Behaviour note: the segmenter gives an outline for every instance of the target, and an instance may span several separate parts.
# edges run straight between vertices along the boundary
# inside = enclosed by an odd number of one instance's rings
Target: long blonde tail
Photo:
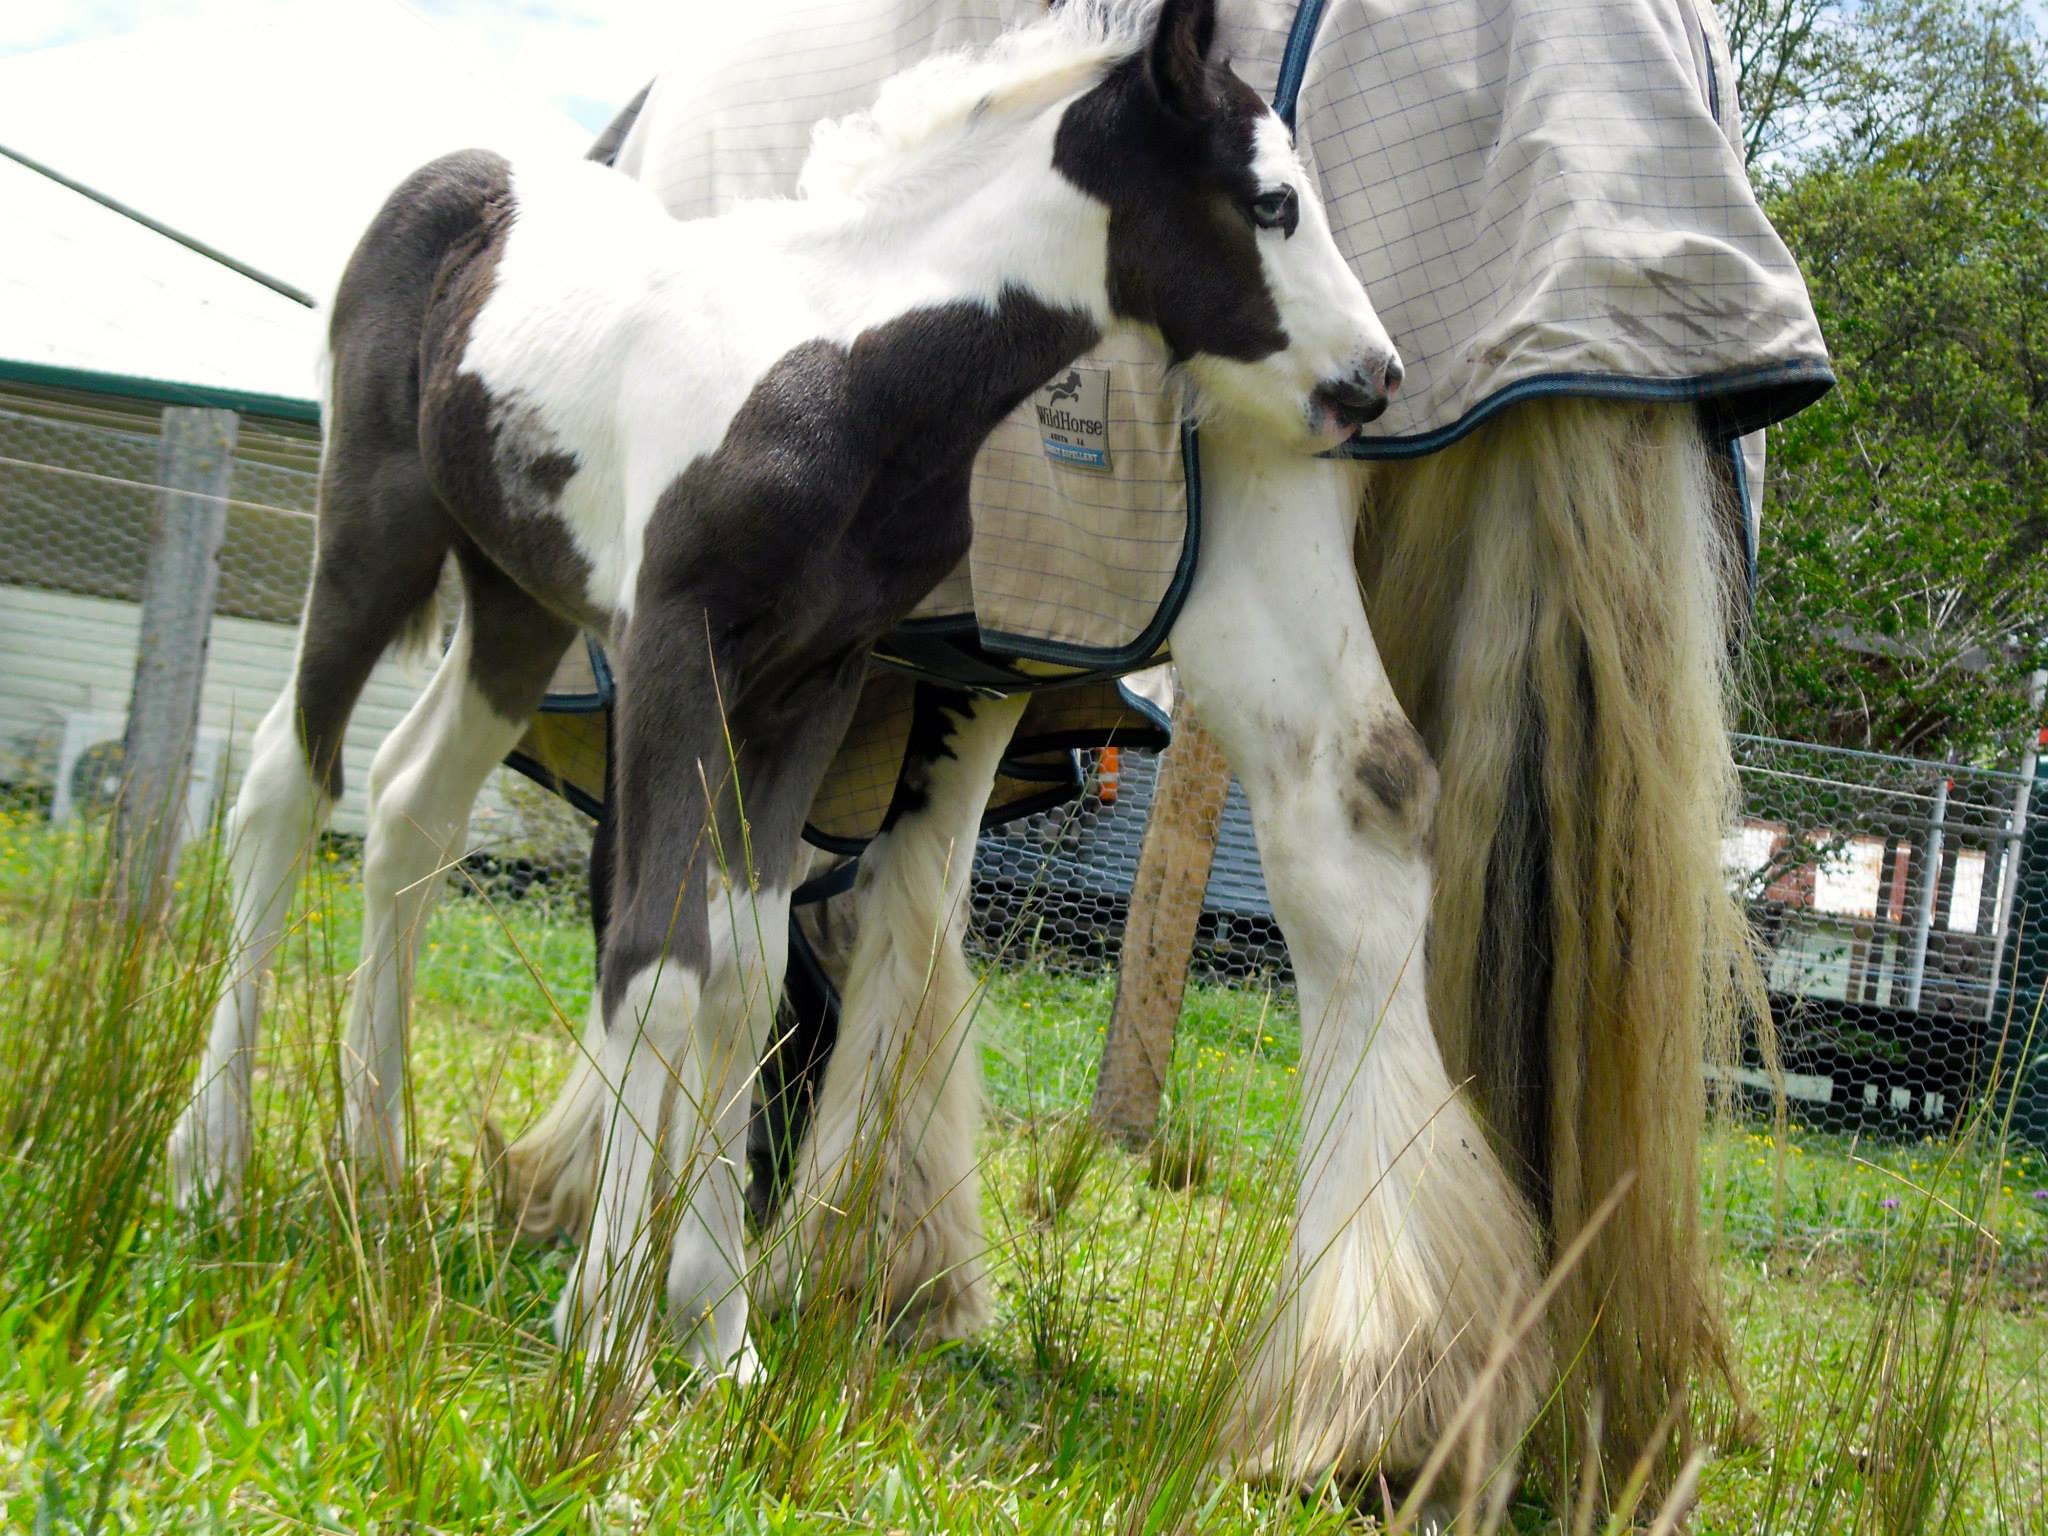
[[[1566,1288],[1554,1315],[1560,1361],[1581,1356],[1562,1401],[1580,1410],[1598,1394],[1606,1455],[1633,1458],[1700,1365],[1726,1363],[1700,1226],[1698,1166],[1706,1098],[1702,1062],[1732,1055],[1740,1006],[1760,996],[1743,916],[1723,882],[1720,850],[1735,787],[1724,713],[1732,512],[1689,408],[1548,399],[1518,406],[1443,453],[1381,470],[1365,510],[1359,555],[1376,637],[1403,703],[1430,743],[1443,780],[1434,823],[1436,883],[1429,951],[1431,1011],[1453,1078],[1471,1080],[1501,1148],[1561,1249],[1620,1180],[1635,1181]]]

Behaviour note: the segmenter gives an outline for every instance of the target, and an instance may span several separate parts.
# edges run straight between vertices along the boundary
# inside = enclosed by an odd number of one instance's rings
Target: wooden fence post
[[[1099,1129],[1127,1143],[1140,1143],[1152,1135],[1172,1054],[1175,1031],[1230,780],[1229,766],[1219,745],[1200,726],[1182,694],[1173,711],[1173,743],[1162,756],[1131,895],[1112,1014],[1092,1102],[1092,1119]]]
[[[121,899],[127,914],[147,921],[161,911],[183,826],[186,791],[195,738],[238,429],[237,414],[228,410],[170,407],[164,410],[158,467],[159,494],[144,578],[135,675],[124,748],[122,789],[116,806],[113,851]]]

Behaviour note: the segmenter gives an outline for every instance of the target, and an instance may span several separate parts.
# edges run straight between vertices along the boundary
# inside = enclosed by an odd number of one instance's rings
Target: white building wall
[[[0,584],[0,780],[41,785],[52,781],[67,714],[90,710],[124,717],[132,688],[139,608],[126,602]],[[201,729],[221,732],[230,743],[229,794],[237,782],[255,728],[290,677],[296,626],[215,615],[202,700]],[[334,829],[361,834],[364,828],[364,791],[374,750],[418,695],[428,675],[424,665],[408,667],[388,658],[379,662],[351,719],[344,749],[345,794],[333,820]]]

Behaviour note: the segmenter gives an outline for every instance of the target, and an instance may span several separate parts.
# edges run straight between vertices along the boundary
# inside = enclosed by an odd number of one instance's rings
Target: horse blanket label
[[[1038,422],[1044,454],[1051,462],[1068,467],[1107,473],[1110,469],[1108,434],[1108,369],[1077,366],[1068,369],[1038,390],[1031,403]]]

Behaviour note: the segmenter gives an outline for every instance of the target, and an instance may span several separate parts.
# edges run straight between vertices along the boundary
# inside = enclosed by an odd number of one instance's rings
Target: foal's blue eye
[[[1283,237],[1291,236],[1298,226],[1299,212],[1297,195],[1292,187],[1282,187],[1257,194],[1250,203],[1249,210],[1252,221],[1259,228],[1283,230]]]

